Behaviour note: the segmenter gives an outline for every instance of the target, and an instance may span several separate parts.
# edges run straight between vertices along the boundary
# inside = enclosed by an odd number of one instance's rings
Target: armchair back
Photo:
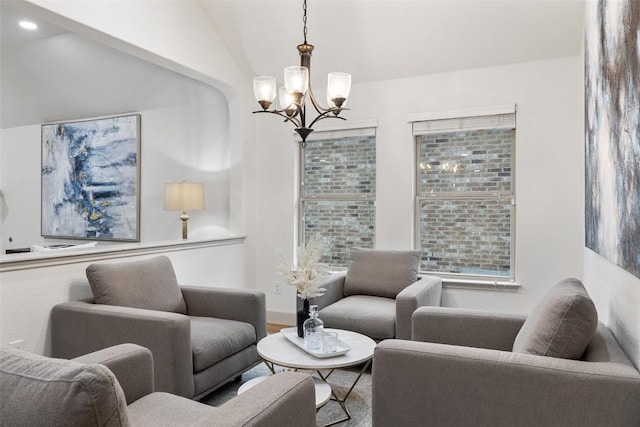
[[[101,364],[87,364],[69,360],[48,358],[9,347],[3,347],[0,351],[0,394],[2,398],[2,425],[42,425],[45,419],[48,426],[93,425],[116,427],[130,425],[124,393],[113,373]]]
[[[113,264],[92,264],[87,267],[86,274],[94,297],[95,303],[177,313],[186,314],[186,306],[171,262],[167,256],[159,256],[150,259]]]
[[[343,290],[344,296],[357,295],[366,295],[383,297],[395,299],[398,294],[404,289],[417,281],[420,258],[419,251],[409,250],[389,250],[352,248]]]

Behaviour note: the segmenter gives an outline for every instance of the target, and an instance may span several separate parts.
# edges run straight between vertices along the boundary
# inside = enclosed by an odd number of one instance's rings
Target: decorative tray
[[[296,327],[281,329],[280,333],[292,343],[304,351],[318,358],[328,358],[343,355],[349,351],[352,348],[344,342],[338,337],[337,350],[334,352],[322,352],[309,350],[305,347],[304,340],[298,336]]]

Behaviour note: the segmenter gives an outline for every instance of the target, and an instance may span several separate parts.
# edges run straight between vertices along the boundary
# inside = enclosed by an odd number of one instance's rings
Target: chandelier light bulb
[[[275,98],[276,94],[276,81],[274,77],[270,76],[260,76],[254,78],[253,82],[255,98],[262,107],[265,110],[269,108]]]
[[[309,71],[307,67],[301,66],[292,66],[284,68],[284,74],[285,86],[288,92],[293,94],[298,93],[303,95],[307,92],[309,84]]]
[[[279,102],[282,110],[284,110],[287,116],[291,117],[297,112],[297,108],[294,99],[293,95],[287,91],[286,87],[283,86],[279,88]]]

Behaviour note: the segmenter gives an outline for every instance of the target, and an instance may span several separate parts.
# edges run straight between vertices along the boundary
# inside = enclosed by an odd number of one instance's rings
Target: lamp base
[[[189,218],[189,214],[185,211],[184,210],[180,216],[180,218],[182,222],[182,239],[185,240],[188,238],[188,229],[187,225]]]

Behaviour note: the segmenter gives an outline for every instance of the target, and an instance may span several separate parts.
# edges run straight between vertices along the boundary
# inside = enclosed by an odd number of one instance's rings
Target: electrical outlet
[[[9,343],[9,346],[19,349],[24,349],[24,339],[19,339]]]
[[[281,282],[277,281],[276,281],[274,285],[275,285],[274,292],[274,294],[281,294]]]

